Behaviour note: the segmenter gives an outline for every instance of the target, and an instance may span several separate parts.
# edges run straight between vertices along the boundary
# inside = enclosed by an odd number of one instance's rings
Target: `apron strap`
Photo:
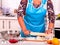
[[[44,5],[47,1],[48,0],[42,0],[42,2]]]
[[[28,3],[32,3],[32,0],[28,0]]]

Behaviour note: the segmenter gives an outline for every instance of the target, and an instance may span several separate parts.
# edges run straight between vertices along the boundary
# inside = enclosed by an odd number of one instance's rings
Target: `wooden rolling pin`
[[[34,32],[30,32],[30,35],[37,36],[47,36],[49,34],[44,33]]]

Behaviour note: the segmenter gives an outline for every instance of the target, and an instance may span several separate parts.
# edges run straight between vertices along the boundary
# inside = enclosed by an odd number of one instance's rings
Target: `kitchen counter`
[[[49,45],[51,44],[47,44],[43,42],[27,42],[25,41],[12,44],[7,41],[8,42],[1,43],[0,41],[0,45],[8,45],[6,44],[11,45],[33,45],[31,44],[36,45]]]
[[[11,45],[33,45],[31,44],[36,45],[51,45],[46,43],[48,42],[44,41],[41,41],[39,40],[40,38],[37,40],[36,41],[36,37],[31,37],[23,38],[19,36],[19,37],[16,38],[16,37],[13,38],[20,40],[16,43],[10,43],[10,42],[3,39],[4,38],[0,39],[0,45],[8,45],[6,44]],[[48,34],[47,38],[49,36]],[[50,36],[49,39],[51,36],[50,34]]]
[[[16,43],[10,43],[9,41],[5,40],[4,39],[0,37],[0,45],[51,45],[46,43],[48,42],[44,41],[36,40],[36,36],[35,39],[35,41],[29,40],[34,38],[32,37],[28,40],[27,38],[23,38],[19,36],[20,37],[15,38],[17,37],[14,38],[20,40]],[[29,37],[28,36],[28,38],[29,38]]]
[[[52,39],[53,37],[53,35],[51,34],[45,37],[45,38],[33,37],[28,37],[24,39],[24,38],[21,37],[19,38],[24,40],[20,40],[20,45],[33,45],[31,44],[36,45],[49,45],[51,44],[47,44],[47,38]],[[41,39],[42,39],[42,40],[41,41]]]
[[[0,16],[0,19],[2,20],[5,19],[3,20],[8,19],[17,19],[17,18],[16,14],[15,16]]]
[[[0,39],[0,45],[33,45],[31,44],[36,45],[49,45],[51,44],[47,44],[46,42],[38,42],[26,41],[20,41],[16,43],[11,43],[8,41],[3,41],[3,43]]]
[[[21,40],[20,44],[23,45],[33,45],[31,44],[36,45],[50,45],[45,42],[34,42],[30,41],[32,42],[27,41],[23,41],[23,43]]]

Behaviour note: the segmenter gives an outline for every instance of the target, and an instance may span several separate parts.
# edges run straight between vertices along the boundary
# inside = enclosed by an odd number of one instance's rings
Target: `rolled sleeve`
[[[54,12],[53,5],[51,0],[48,0],[47,5],[48,14],[49,24],[50,22],[54,23],[55,21],[55,16]]]
[[[21,17],[19,16],[23,17],[25,14],[26,7],[27,3],[27,2],[28,1],[22,0],[21,1],[18,8],[17,13],[17,17]]]
[[[49,27],[49,23],[53,23],[54,25],[55,20],[55,16],[54,12],[53,5],[51,0],[48,0],[47,3],[47,20],[46,25],[46,29],[47,31]]]
[[[23,9],[22,5],[19,5],[18,12],[17,10],[17,15],[18,17],[23,16]]]

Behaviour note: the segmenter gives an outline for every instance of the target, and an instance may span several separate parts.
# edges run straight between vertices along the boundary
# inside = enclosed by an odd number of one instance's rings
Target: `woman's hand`
[[[51,34],[53,32],[51,31],[53,30],[49,29],[44,32],[47,34]]]
[[[23,31],[25,35],[29,35],[30,33],[30,31],[28,30],[24,30],[26,31]]]
[[[50,22],[48,25],[48,30],[44,31],[46,32],[44,33],[51,34],[54,28],[54,23]]]

